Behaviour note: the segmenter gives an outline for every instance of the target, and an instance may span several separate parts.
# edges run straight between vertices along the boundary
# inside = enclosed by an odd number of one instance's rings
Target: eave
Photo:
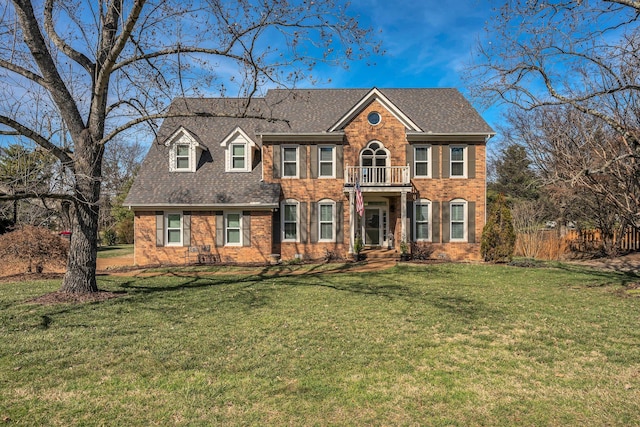
[[[228,203],[226,204],[131,204],[125,205],[131,210],[188,210],[192,211],[215,210],[233,209],[238,210],[260,210],[275,209],[279,208],[279,203]]]
[[[311,132],[307,133],[264,133],[256,134],[265,142],[338,142],[342,142],[345,136],[344,132],[333,132],[329,133],[325,132]]]
[[[424,132],[407,132],[406,136],[409,142],[478,142],[485,143],[496,134],[495,132],[467,133],[446,133]]]

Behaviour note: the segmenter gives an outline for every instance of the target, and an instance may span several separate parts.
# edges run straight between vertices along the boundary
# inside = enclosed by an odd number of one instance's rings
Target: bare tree
[[[562,180],[582,188],[587,185],[604,195],[607,203],[636,227],[640,227],[640,205],[634,183],[640,175],[640,43],[640,1],[623,0],[566,1],[552,2],[521,0],[507,0],[499,10],[495,19],[490,21],[487,40],[479,49],[479,60],[469,71],[468,80],[478,96],[491,103],[499,101],[526,111],[546,108],[536,123],[520,123],[521,127],[547,126],[540,121],[550,119],[549,114],[573,124],[567,131],[577,131],[575,120],[584,120],[587,127],[598,126],[602,136],[597,138],[593,135],[574,135],[589,138],[589,156],[582,156],[574,150],[566,155],[578,155],[580,164],[575,160],[565,174],[555,173],[561,170],[559,164],[547,164],[553,180]],[[531,152],[538,156],[537,163],[542,166],[547,161],[569,161],[569,157],[555,156],[551,159],[544,159],[541,153]],[[609,192],[616,184],[630,191],[626,197],[619,191]],[[574,147],[567,140],[564,149],[579,150],[579,141],[573,140]],[[560,115],[550,107],[567,106]],[[532,134],[541,129],[530,129]]]
[[[75,215],[67,268],[61,290],[68,292],[97,292],[95,276],[98,215],[105,145],[122,133],[144,123],[153,131],[161,119],[167,117],[167,105],[173,97],[213,93],[251,98],[266,86],[283,85],[290,87],[303,79],[313,78],[310,74],[317,61],[339,64],[355,57],[368,55],[377,49],[377,44],[370,44],[370,31],[360,27],[356,19],[348,15],[340,0],[293,1],[239,0],[235,1],[112,0],[88,1],[44,0],[35,4],[28,0],[15,0],[0,4],[0,80],[4,95],[0,102],[0,130],[26,137],[52,153],[72,176],[72,188],[66,193],[54,196],[68,199],[73,205]],[[238,112],[238,117],[253,114],[247,109]],[[207,112],[193,111],[181,114],[203,115]],[[43,126],[46,121],[58,126]]]

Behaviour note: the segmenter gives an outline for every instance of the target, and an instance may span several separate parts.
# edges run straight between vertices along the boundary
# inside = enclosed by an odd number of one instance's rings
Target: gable
[[[328,132],[333,132],[342,130],[356,117],[364,110],[375,101],[376,101],[400,122],[403,124],[408,131],[417,132],[421,132],[420,127],[416,124],[393,103],[376,88],[374,88],[357,103],[332,126],[329,128]]]

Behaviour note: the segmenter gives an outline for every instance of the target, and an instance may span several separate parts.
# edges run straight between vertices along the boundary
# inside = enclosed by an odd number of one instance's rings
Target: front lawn
[[[11,425],[378,425],[638,425],[640,416],[640,298],[631,290],[638,277],[561,265],[551,268],[524,268],[484,265],[442,264],[419,266],[399,266],[385,271],[366,273],[327,273],[302,265],[251,273],[226,269],[217,275],[202,271],[152,277],[101,277],[100,288],[123,293],[121,297],[97,303],[40,306],[27,301],[59,287],[59,281],[0,283],[0,419]],[[307,275],[289,274],[307,269]]]

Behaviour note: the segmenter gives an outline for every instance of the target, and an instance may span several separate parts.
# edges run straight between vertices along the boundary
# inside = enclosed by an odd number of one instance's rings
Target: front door
[[[387,211],[386,207],[379,207],[365,207],[363,230],[364,242],[365,246],[382,246],[386,244],[387,215]]]

